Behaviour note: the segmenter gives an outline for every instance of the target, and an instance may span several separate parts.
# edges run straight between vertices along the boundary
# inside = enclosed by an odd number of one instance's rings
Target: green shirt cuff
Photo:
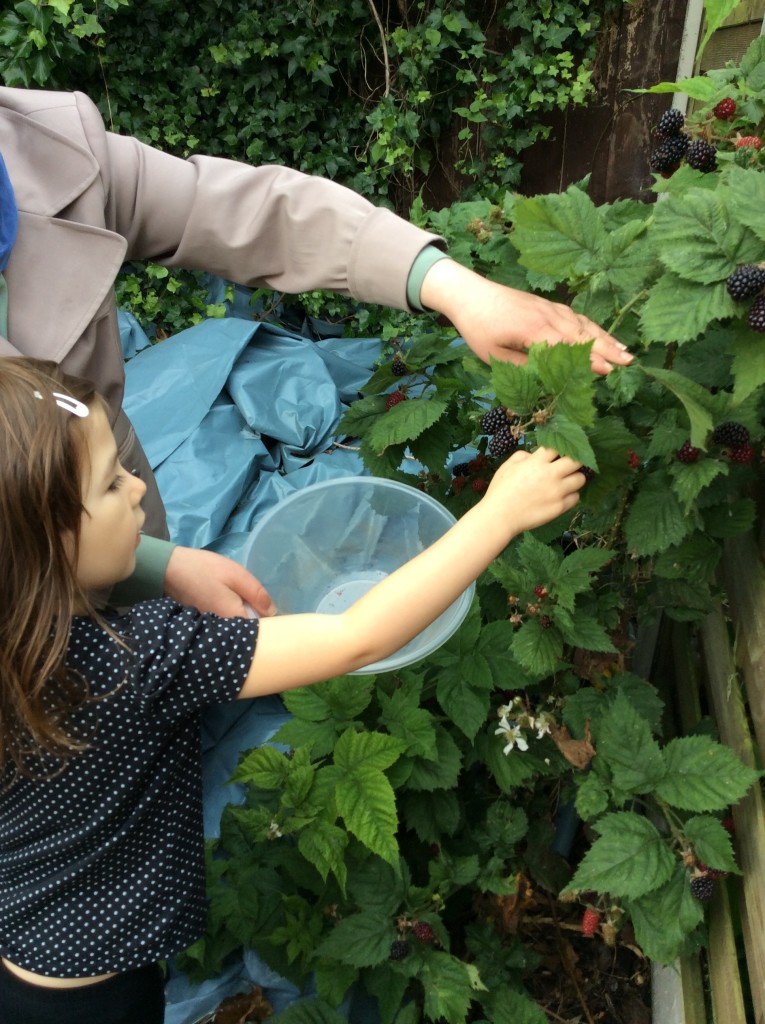
[[[435,263],[444,258],[450,258],[447,253],[431,244],[422,249],[413,262],[407,281],[406,295],[409,306],[413,309],[422,312],[426,311],[420,300],[420,293],[423,281],[427,273]]]
[[[136,553],[136,566],[132,576],[114,586],[109,598],[109,604],[117,607],[128,606],[140,601],[163,597],[165,574],[170,556],[176,545],[170,541],[162,540],[143,534]]]

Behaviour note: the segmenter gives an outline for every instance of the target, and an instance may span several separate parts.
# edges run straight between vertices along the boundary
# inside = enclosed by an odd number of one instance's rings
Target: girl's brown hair
[[[88,699],[87,683],[67,669],[65,660],[74,610],[92,607],[77,583],[75,572],[81,516],[83,512],[81,482],[87,451],[83,429],[85,420],[57,404],[55,393],[72,396],[90,408],[99,399],[91,383],[64,374],[55,363],[23,358],[0,358],[0,569],[3,595],[0,599],[0,776],[9,770],[28,775],[48,774],[64,766],[70,756],[88,745],[75,737],[69,723],[70,713]]]

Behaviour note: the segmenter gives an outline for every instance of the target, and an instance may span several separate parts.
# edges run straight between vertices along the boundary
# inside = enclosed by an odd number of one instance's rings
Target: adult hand
[[[546,341],[552,344],[594,342],[591,352],[591,366],[596,373],[607,374],[615,366],[629,364],[633,358],[626,347],[589,319],[574,312],[569,306],[489,281],[453,260],[444,258],[434,264],[424,278],[420,294],[422,305],[446,315],[473,351],[487,363],[490,357],[519,364],[526,362],[528,347],[535,342]]]
[[[250,607],[261,616],[275,615],[276,609],[267,591],[255,577],[236,562],[222,555],[210,551],[178,546],[173,550],[166,568],[164,588],[165,594],[182,604],[193,606],[203,612],[211,612],[224,617],[247,616]]]

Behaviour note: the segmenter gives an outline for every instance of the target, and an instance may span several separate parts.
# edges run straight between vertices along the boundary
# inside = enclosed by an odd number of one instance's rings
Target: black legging
[[[0,1021],[4,1024],[163,1024],[165,1007],[164,980],[160,967],[155,963],[92,984],[68,988],[54,988],[28,983],[10,971],[0,962]]]

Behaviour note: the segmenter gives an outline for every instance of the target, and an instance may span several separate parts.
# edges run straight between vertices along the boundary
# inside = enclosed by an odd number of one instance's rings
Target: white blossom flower
[[[551,728],[555,720],[553,716],[543,711],[536,719],[535,725],[537,732],[537,738],[540,739],[551,732]]]
[[[528,743],[524,737],[520,725],[516,722],[512,722],[503,716],[500,722],[499,728],[495,730],[495,735],[504,735],[507,742],[503,749],[503,752],[506,756],[516,745],[519,750],[524,751],[528,750]]]
[[[283,832],[281,830],[279,825],[276,821],[272,821],[269,826],[268,830],[268,834],[267,838],[272,839],[278,838],[283,836]]]

